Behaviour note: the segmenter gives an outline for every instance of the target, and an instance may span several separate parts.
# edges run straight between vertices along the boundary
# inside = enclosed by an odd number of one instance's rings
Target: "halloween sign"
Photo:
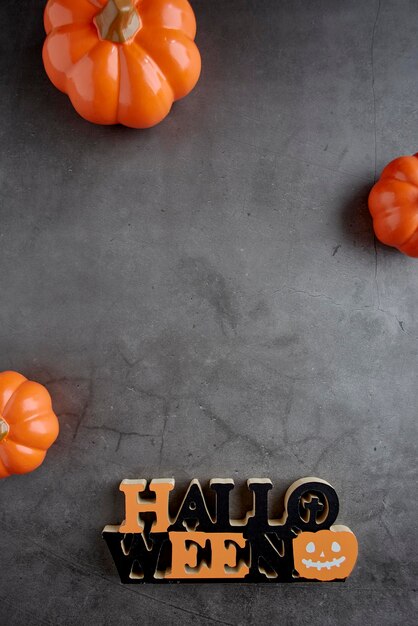
[[[120,486],[125,498],[125,518],[122,524],[103,528],[103,535],[123,583],[243,582],[247,583],[331,581],[344,580],[353,570],[357,558],[358,548],[356,537],[348,527],[335,525],[339,507],[338,497],[333,487],[322,479],[311,477],[295,481],[285,494],[283,516],[279,519],[268,519],[268,494],[273,485],[269,479],[248,479],[247,486],[252,493],[253,507],[242,519],[230,519],[230,492],[235,488],[233,479],[212,479],[209,484],[214,493],[215,504],[213,510],[209,508],[198,480],[193,479],[175,516],[171,518],[169,496],[175,485],[174,479],[133,480],[123,480]]]

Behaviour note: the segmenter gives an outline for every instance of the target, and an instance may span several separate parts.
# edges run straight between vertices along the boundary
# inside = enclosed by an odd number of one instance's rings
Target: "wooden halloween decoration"
[[[279,519],[268,519],[268,492],[273,488],[269,479],[251,479],[247,481],[248,488],[253,494],[253,507],[243,519],[230,519],[229,495],[235,484],[232,479],[212,479],[209,486],[215,493],[215,508],[210,511],[198,480],[192,480],[174,519],[170,517],[169,496],[175,485],[174,479],[153,479],[148,486],[146,480],[123,480],[119,488],[125,495],[125,519],[121,525],[107,526],[102,531],[123,583],[222,582],[299,582],[343,580],[352,572],[357,556],[357,542],[353,533],[346,527],[334,526],[339,506],[337,494],[330,484],[318,478],[305,478],[293,483],[286,493],[283,516]]]
[[[43,59],[46,72],[54,85],[68,95],[74,107],[83,118],[97,124],[121,124],[135,128],[147,128],[159,123],[169,112],[174,101],[184,97],[193,89],[199,77],[201,64],[199,52],[194,42],[196,24],[193,11],[187,0],[49,0],[45,10],[44,21],[47,36],[43,51]]]
[[[27,380],[23,375],[10,371],[0,372],[0,478],[4,478],[14,474],[24,474],[32,471],[42,464],[46,455],[46,452],[58,436],[59,428],[58,420],[52,409],[51,398],[46,388],[38,383]]]
[[[369,196],[369,209],[373,219],[374,230],[377,238],[383,243],[397,248],[403,253],[412,257],[418,257],[418,153],[413,156],[405,156],[395,159],[385,167],[378,182],[373,187]]]

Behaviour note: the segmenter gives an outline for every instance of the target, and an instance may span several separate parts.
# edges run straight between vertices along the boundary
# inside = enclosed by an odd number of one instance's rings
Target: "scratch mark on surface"
[[[325,294],[317,294],[311,293],[305,290],[300,290],[284,285],[279,289],[274,291],[273,293],[279,293],[287,289],[289,292],[304,295],[310,298],[322,299],[331,302],[332,305],[336,307],[342,308],[348,313],[359,312],[368,310],[380,313],[397,321],[398,324],[402,331],[405,332],[404,323],[397,315],[386,309],[383,309],[380,305],[380,298],[378,306],[372,305],[365,305],[361,307],[352,308],[350,307],[344,307],[344,303],[335,301],[333,298]]]
[[[371,61],[372,86],[373,102],[373,117],[374,139],[374,183],[376,183],[377,169],[377,147],[376,104],[375,81],[374,53],[375,37],[377,25],[381,7],[381,0],[379,0],[375,20],[373,25],[370,51]],[[378,258],[377,239],[375,234],[374,236],[375,267],[374,272],[374,279],[378,304],[378,308],[380,308],[380,296],[378,280]]]
[[[377,10],[373,27],[372,31],[371,46],[370,52],[371,56],[372,85],[373,101],[373,107],[374,129],[374,182],[376,182],[377,154],[377,141],[376,118],[376,105],[375,82],[374,59],[374,51],[375,37],[377,25],[381,7],[381,0],[379,0]]]
[[[283,431],[283,441],[286,446],[289,444],[289,420],[291,413],[294,400],[295,381],[292,381],[289,387],[289,392],[286,401],[282,423]],[[293,449],[294,456],[297,458],[297,452]]]
[[[80,427],[87,430],[100,431],[110,432],[116,434],[118,437],[117,446],[116,444],[115,453],[119,450],[123,437],[135,436],[143,438],[151,437],[155,437],[155,435],[151,433],[141,433],[134,431],[121,431],[116,428],[103,425],[95,426],[91,426],[81,425]]]
[[[318,457],[316,462],[314,466],[314,471],[318,470],[322,461],[329,451],[334,450],[348,437],[354,437],[357,433],[357,429],[351,429],[339,435],[330,441],[322,451]]]
[[[256,438],[244,433],[236,432],[233,427],[228,424],[226,420],[219,416],[207,403],[205,404],[201,401],[198,405],[207,418],[221,428],[225,434],[226,439],[217,446],[217,453],[229,443],[234,443],[238,442],[246,444],[252,447],[256,453],[260,455],[262,459],[272,459],[283,452],[283,447],[268,446],[260,442]],[[212,457],[215,451],[215,449],[196,461],[194,467],[197,465],[202,466],[202,464]],[[293,390],[291,388],[285,410],[290,414],[293,402]],[[288,448],[284,445],[286,452],[296,459],[299,464],[302,460],[295,450]],[[283,429],[287,427],[282,423]],[[284,416],[286,421],[288,416]]]
[[[287,290],[293,293],[305,295],[309,297],[314,298],[323,299],[331,302],[335,306],[340,307],[343,305],[327,295],[318,293],[311,293],[305,290],[297,289],[284,285],[279,289],[273,292],[274,294],[282,292],[283,290]]]
[[[169,414],[169,402],[166,400],[164,400],[164,419],[162,431],[161,436],[161,441],[159,453],[158,469],[161,470],[162,461],[164,448],[166,431],[168,422]]]
[[[254,438],[248,435],[237,432],[222,418],[213,411],[211,407],[201,401],[199,405],[206,417],[212,422],[219,426],[224,432],[226,436],[226,440],[217,447],[222,447],[228,443],[236,441],[241,441],[245,442],[255,449],[256,452],[260,453],[264,457],[270,457],[274,456],[274,450],[270,449],[264,444],[259,442]],[[205,456],[205,459],[212,456],[212,451],[210,454]]]
[[[73,437],[73,441],[75,441],[77,437],[80,428],[85,418],[93,397],[93,372],[89,380],[87,397],[75,429]]]
[[[340,248],[341,248],[341,244],[339,244],[333,248],[332,256],[334,257],[337,253]]]
[[[378,309],[380,309],[380,293],[378,279],[378,256],[377,243],[377,239],[375,235],[374,236],[374,248],[375,258],[374,275],[374,279],[376,291],[377,300],[378,304]]]

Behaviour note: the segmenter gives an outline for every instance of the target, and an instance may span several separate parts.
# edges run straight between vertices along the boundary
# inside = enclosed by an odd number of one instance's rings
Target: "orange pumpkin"
[[[141,128],[151,127],[159,122],[168,114],[173,103],[190,92],[199,78],[201,64],[199,52],[194,42],[196,24],[193,11],[187,0],[49,0],[45,10],[44,21],[47,36],[43,51],[44,66],[51,81],[59,89],[67,94],[78,113],[87,120],[99,124],[113,124],[120,123],[130,127]]]
[[[373,218],[373,223],[376,236],[381,242],[397,248],[406,255],[413,257],[418,257],[418,153],[413,156],[404,156],[396,159],[389,163],[384,169],[379,180],[372,189],[369,196],[369,209]]]
[[[15,372],[5,371],[0,374],[0,479],[15,474],[23,474],[32,471],[42,464],[48,449],[58,436],[59,428],[58,420],[52,409],[51,398],[46,388],[38,383],[27,380],[23,375]]]
[[[355,565],[358,553],[358,546],[356,536],[346,527],[338,527],[344,530],[336,530],[338,526],[333,529],[314,532],[302,532],[293,539],[294,568],[302,578],[324,581],[329,581],[337,579],[344,579],[349,576]]]

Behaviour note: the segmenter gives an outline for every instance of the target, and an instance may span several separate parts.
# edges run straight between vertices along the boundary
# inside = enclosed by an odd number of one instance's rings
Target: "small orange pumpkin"
[[[49,0],[45,9],[44,22],[47,35],[43,50],[43,59],[46,72],[54,85],[68,95],[75,109],[86,120],[99,124],[121,124],[136,128],[147,128],[160,122],[169,112],[174,101],[186,96],[195,85],[199,77],[201,64],[199,52],[194,42],[196,23],[193,11],[187,0]]]
[[[349,576],[355,565],[358,553],[358,545],[356,537],[348,528],[341,526],[315,532],[301,532],[293,541],[294,568],[302,578],[324,581],[331,581],[337,579],[344,579]]]
[[[48,449],[57,438],[59,430],[58,420],[52,409],[51,398],[46,388],[38,383],[27,380],[24,376],[16,372],[7,371],[0,373],[0,478],[4,478],[14,474],[24,474],[32,471],[41,465]]]
[[[382,243],[395,247],[405,254],[412,257],[418,257],[418,153],[413,156],[405,156],[395,159],[385,167],[378,182],[374,185],[370,193],[368,202],[370,212],[373,218],[373,224],[376,236]]]

